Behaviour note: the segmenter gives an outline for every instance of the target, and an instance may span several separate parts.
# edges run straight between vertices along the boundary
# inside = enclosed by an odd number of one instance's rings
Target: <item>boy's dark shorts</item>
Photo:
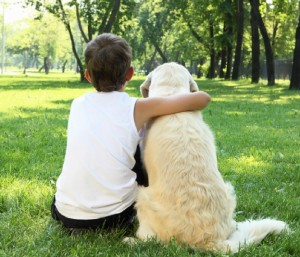
[[[55,205],[55,196],[51,205],[51,212],[52,218],[62,223],[63,226],[71,231],[75,229],[86,230],[90,230],[101,229],[110,230],[118,228],[119,229],[125,229],[125,231],[131,232],[134,227],[134,222],[136,215],[136,210],[134,209],[134,205],[132,205],[120,213],[102,218],[89,220],[80,220],[68,218],[62,215],[57,209]]]

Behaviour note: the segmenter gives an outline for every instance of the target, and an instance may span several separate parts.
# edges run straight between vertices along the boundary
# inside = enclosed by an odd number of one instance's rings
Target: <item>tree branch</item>
[[[75,4],[76,12],[76,16],[79,29],[83,38],[86,43],[90,42],[89,41],[89,40],[86,35],[82,27],[82,23],[81,23],[79,10],[77,0]]]
[[[112,27],[118,13],[120,8],[121,2],[121,0],[115,0],[114,3],[113,9],[110,16],[105,28],[104,27],[104,32],[111,32]]]

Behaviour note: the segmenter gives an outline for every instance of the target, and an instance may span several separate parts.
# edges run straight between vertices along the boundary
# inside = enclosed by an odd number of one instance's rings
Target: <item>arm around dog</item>
[[[209,95],[206,92],[200,91],[198,92],[181,94],[163,97],[150,97],[137,100],[135,107],[135,114],[134,112],[135,123],[138,130],[142,128],[145,122],[152,118],[159,116],[177,113],[185,111],[202,110],[207,106],[211,99]]]

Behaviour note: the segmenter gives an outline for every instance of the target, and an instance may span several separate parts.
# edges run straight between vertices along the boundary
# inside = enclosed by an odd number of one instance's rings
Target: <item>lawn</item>
[[[69,109],[72,99],[86,92],[93,90],[90,85],[78,83],[78,75],[54,73],[47,76],[33,73],[27,75],[7,76],[0,76],[0,250],[0,256],[26,256],[30,257],[59,256],[150,256],[221,256],[179,245],[172,241],[166,247],[154,241],[140,243],[133,247],[122,243],[123,230],[108,234],[100,231],[77,235],[70,235],[51,219],[49,208],[55,189],[55,182],[60,172],[63,162],[66,143],[66,132]],[[237,197],[236,219],[240,221],[250,218],[271,217],[286,221],[293,230],[293,234],[269,235],[260,246],[248,248],[233,256],[299,256],[300,250],[300,92],[288,90],[287,82],[281,81],[277,86],[269,87],[264,84],[252,85],[247,81],[233,82],[197,80],[199,87],[209,93],[213,100],[207,109],[203,111],[204,118],[215,133],[219,166],[224,178],[235,186]],[[143,77],[135,77],[126,88],[129,95],[140,96],[138,88],[142,81]]]

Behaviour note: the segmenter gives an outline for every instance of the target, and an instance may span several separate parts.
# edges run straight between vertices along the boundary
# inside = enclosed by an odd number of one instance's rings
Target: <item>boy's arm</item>
[[[145,122],[154,117],[165,115],[172,114],[185,111],[202,110],[207,106],[211,99],[209,95],[202,91],[197,91],[199,92],[181,94],[163,97],[153,97],[138,99],[135,106],[135,123],[138,130],[142,128]]]

